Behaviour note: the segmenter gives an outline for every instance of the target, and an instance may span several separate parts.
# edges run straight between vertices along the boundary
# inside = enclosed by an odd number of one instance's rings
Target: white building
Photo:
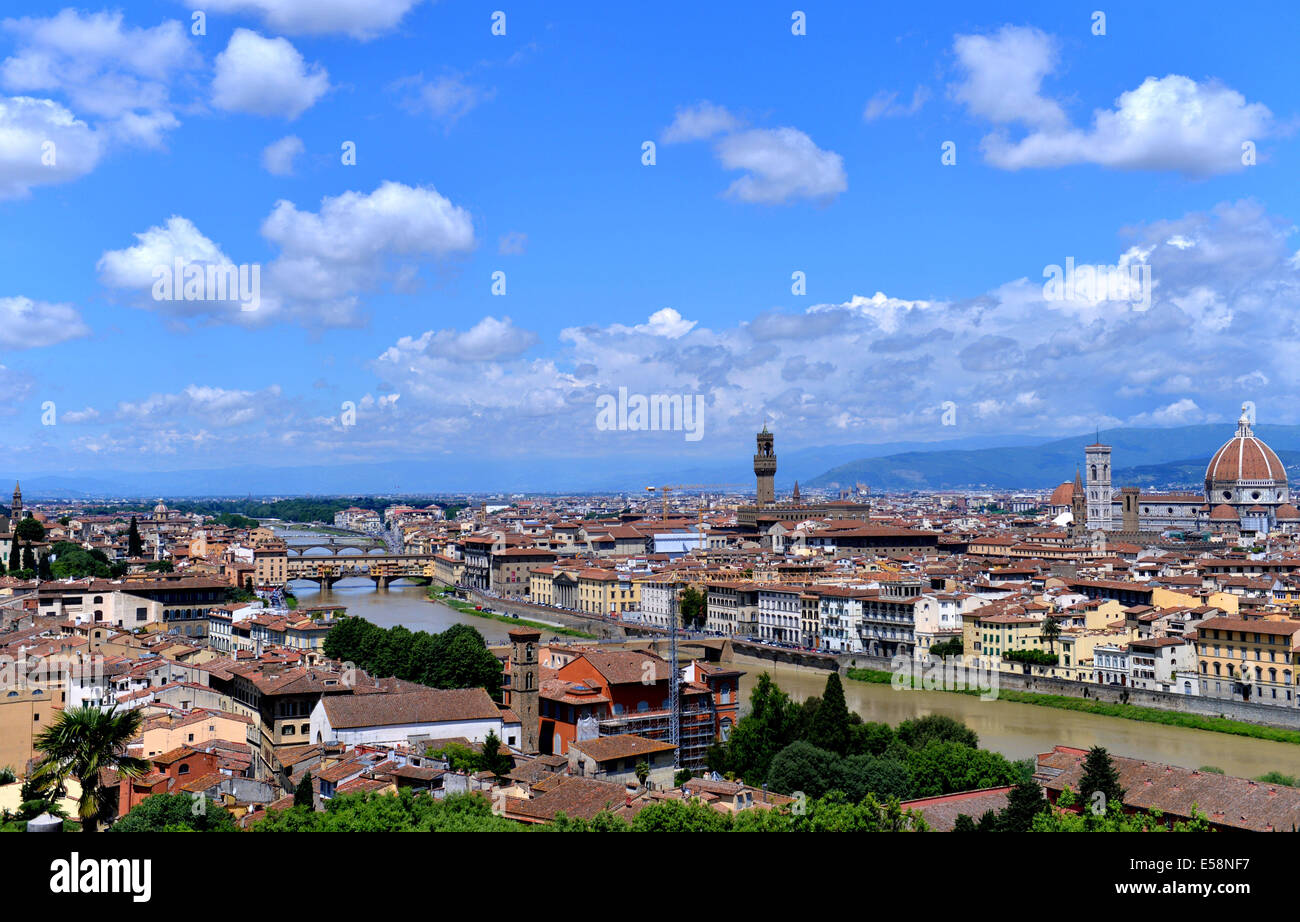
[[[834,588],[822,588],[819,606],[820,636],[820,648],[830,653],[863,653],[860,633],[863,617],[863,599],[866,594],[862,590]]]
[[[462,737],[475,742],[482,742],[489,731],[495,732],[499,739],[506,741],[505,727],[501,711],[483,688],[446,690],[432,689],[382,694],[325,695],[319,700],[311,713],[310,731],[312,743],[336,740],[350,746],[363,744],[390,745],[404,744],[413,736],[440,738]]]
[[[1129,647],[1130,683],[1133,687],[1157,691],[1182,693],[1186,690],[1175,687],[1179,684],[1178,673],[1192,671],[1196,669],[1195,646],[1184,639],[1175,637],[1154,637],[1131,641]]]
[[[802,587],[778,585],[769,585],[758,588],[758,622],[759,638],[764,641],[783,643],[800,644],[802,636],[801,623],[801,603]]]

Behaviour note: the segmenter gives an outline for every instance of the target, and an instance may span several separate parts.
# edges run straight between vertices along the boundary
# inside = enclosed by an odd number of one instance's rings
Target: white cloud
[[[465,332],[448,329],[436,333],[428,332],[421,339],[424,351],[430,355],[440,356],[456,361],[493,361],[516,356],[533,346],[538,338],[534,332],[517,328],[509,317],[499,319],[487,316]]]
[[[318,64],[308,66],[300,53],[284,38],[266,38],[250,30],[241,28],[235,30],[225,50],[217,55],[212,86],[212,103],[220,109],[257,115],[295,119],[324,95],[330,88],[328,73]]]
[[[215,386],[191,385],[178,393],[157,393],[139,402],[122,401],[117,408],[117,417],[133,424],[166,429],[187,418],[215,428],[229,428],[266,418],[279,412],[275,404],[279,402],[281,390],[277,384],[259,391],[235,390]]]
[[[93,170],[102,156],[103,140],[86,122],[77,119],[69,110],[52,101],[27,97],[0,97],[0,199],[25,197],[33,186],[64,183],[80,178]]]
[[[409,77],[396,82],[393,88],[408,94],[404,104],[413,111],[427,113],[450,126],[479,105],[494,98],[496,93],[495,89],[482,87],[465,82],[463,76],[458,74],[448,74],[427,82],[422,76]]]
[[[1175,402],[1148,412],[1138,414],[1130,418],[1129,423],[1134,426],[1152,426],[1163,427],[1189,425],[1207,421],[1207,415],[1191,398],[1184,398]]]
[[[873,121],[883,117],[888,118],[915,115],[930,98],[930,92],[926,87],[918,85],[914,90],[910,102],[905,105],[897,103],[898,92],[882,90],[873,95],[864,108],[863,117],[865,121]]]
[[[158,267],[172,267],[177,258],[185,265],[241,266],[187,219],[178,215],[135,236],[139,242],[133,247],[104,253],[98,263],[99,277],[106,286],[136,292],[142,307],[183,318],[202,318],[258,326],[277,319],[292,319],[309,326],[346,326],[361,323],[360,295],[394,281],[410,283],[422,263],[450,258],[471,251],[475,244],[472,217],[429,186],[413,187],[388,181],[369,194],[350,192],[324,199],[319,212],[301,211],[291,202],[281,199],[261,225],[262,236],[279,247],[279,255],[261,268],[260,307],[245,311],[237,300],[152,300],[150,294]]]
[[[69,8],[50,18],[6,19],[2,27],[15,36],[17,52],[0,63],[0,85],[16,93],[62,93],[76,110],[103,122],[102,129],[128,143],[149,147],[161,147],[166,133],[180,125],[174,114],[169,87],[178,75],[197,67],[201,60],[181,23],[172,19],[150,28],[125,26],[121,12],[82,13]]]
[[[958,35],[953,45],[964,78],[953,86],[953,95],[973,114],[999,126],[980,142],[988,163],[1003,169],[1048,168],[1091,163],[1116,169],[1174,171],[1197,177],[1243,170],[1243,142],[1257,142],[1274,132],[1273,116],[1268,108],[1213,80],[1201,83],[1184,76],[1147,77],[1137,88],[1121,94],[1112,109],[1096,109],[1090,129],[1074,127],[1059,102],[1041,94],[1042,80],[1056,69],[1058,55],[1056,41],[1037,29],[1006,26],[994,35]],[[1006,131],[1012,124],[1025,127],[1023,136],[1013,139]]]
[[[744,122],[725,108],[704,100],[693,106],[678,107],[674,120],[670,126],[663,131],[661,142],[667,144],[686,142],[708,139],[718,134],[730,132],[744,126]]]
[[[225,13],[249,13],[259,15],[270,28],[278,32],[309,35],[345,34],[358,39],[367,40],[396,26],[410,9],[418,5],[422,0],[204,0],[204,10]]]
[[[52,345],[89,335],[90,329],[84,322],[80,314],[72,305],[40,302],[22,296],[16,297],[0,297],[0,347],[11,349],[22,349]]]
[[[782,204],[794,199],[830,200],[848,188],[841,155],[819,149],[807,134],[792,128],[749,130],[722,138],[715,148],[724,168],[748,171],[732,183],[725,194],[746,202],[768,204]]]
[[[294,135],[289,135],[270,144],[262,151],[262,165],[271,175],[281,176],[293,175],[295,158],[302,154],[305,148],[301,139]]]
[[[87,407],[81,410],[68,411],[59,415],[58,420],[66,424],[78,424],[97,421],[100,416],[99,411],[92,407]]]

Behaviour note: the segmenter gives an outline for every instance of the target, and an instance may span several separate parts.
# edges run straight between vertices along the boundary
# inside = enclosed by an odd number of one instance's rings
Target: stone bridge
[[[370,554],[303,556],[290,556],[286,563],[286,580],[305,580],[317,582],[323,592],[342,579],[357,577],[368,578],[375,582],[378,589],[386,589],[396,579],[404,579],[427,585],[433,577],[433,557],[429,555],[379,553]]]

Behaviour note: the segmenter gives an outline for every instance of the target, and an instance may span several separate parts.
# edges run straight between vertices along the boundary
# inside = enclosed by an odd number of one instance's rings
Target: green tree
[[[492,772],[495,777],[502,778],[507,776],[514,766],[513,758],[509,754],[508,749],[504,749],[500,740],[493,730],[489,730],[482,745],[482,762],[483,770]]]
[[[147,832],[170,831],[218,832],[237,831],[238,827],[234,819],[226,809],[215,801],[208,799],[200,803],[188,794],[176,793],[161,793],[149,796],[109,827],[109,832]]]
[[[897,729],[897,737],[910,748],[922,749],[932,741],[952,741],[971,748],[978,748],[978,735],[958,721],[945,715],[932,714],[921,718],[901,722]]]
[[[45,528],[39,520],[29,514],[20,521],[14,529],[14,535],[29,543],[38,543],[45,540]]]
[[[136,518],[133,514],[131,518],[128,533],[128,558],[138,558],[143,556],[143,544],[139,532]]]
[[[1053,655],[1055,654],[1054,645],[1061,633],[1061,628],[1059,622],[1054,618],[1050,616],[1044,618],[1040,634],[1042,639],[1049,643],[1050,651]]]
[[[48,580],[53,579],[49,553],[42,553],[39,558],[38,562],[37,573],[38,577],[43,580]]]
[[[15,535],[11,543],[11,548],[8,565],[8,569],[11,573],[21,569],[21,551],[20,542]]]
[[[682,623],[686,629],[697,629],[703,626],[707,619],[707,597],[701,590],[692,586],[687,586],[680,591],[678,599]]]
[[[828,676],[824,692],[809,729],[808,741],[819,748],[841,755],[849,753],[850,733],[849,713],[845,699],[842,683],[838,672],[831,672]]]
[[[728,770],[751,784],[760,784],[766,779],[768,770],[774,756],[793,741],[794,707],[788,695],[777,686],[768,673],[761,673],[750,696],[750,712],[736,722],[728,742],[726,761]]]
[[[831,789],[838,774],[839,759],[834,753],[818,747],[807,741],[796,741],[783,749],[773,758],[767,776],[768,786],[776,792],[785,795],[792,795],[800,791],[810,798],[821,797]]]
[[[974,820],[968,814],[959,814],[954,823],[953,832],[976,832],[977,830]]]
[[[77,812],[84,831],[94,832],[113,806],[115,789],[101,784],[101,770],[114,770],[129,778],[140,777],[148,770],[148,763],[127,754],[127,744],[138,735],[142,721],[139,711],[102,711],[97,707],[86,705],[61,711],[46,729],[35,737],[34,748],[44,755],[33,771],[33,778],[46,790],[63,790],[69,777],[75,777],[81,788]]]
[[[1095,805],[1099,804],[1106,810],[1111,803],[1122,804],[1125,792],[1119,783],[1119,776],[1106,750],[1099,746],[1094,746],[1089,751],[1084,761],[1079,793],[1085,810],[1092,810],[1095,814]],[[1104,799],[1099,800],[1095,796],[1100,791]]]
[[[1042,788],[1031,779],[1018,782],[1009,793],[1007,805],[999,814],[998,830],[1005,832],[1027,832],[1032,830],[1035,817],[1048,809],[1049,804],[1043,795]]]
[[[303,776],[295,788],[293,806],[300,807],[314,808],[314,794],[311,774],[309,770]]]
[[[29,544],[24,547],[22,557],[22,569],[35,573],[37,569],[37,564],[32,546]]]

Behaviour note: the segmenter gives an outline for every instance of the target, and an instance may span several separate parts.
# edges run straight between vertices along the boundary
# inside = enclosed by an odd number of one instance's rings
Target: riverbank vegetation
[[[585,639],[596,639],[595,635],[572,628],[480,610],[473,605],[454,595],[454,590],[444,586],[431,586],[428,591],[428,595],[431,600],[439,602],[463,614],[490,619],[517,626],[531,627],[543,632]]]
[[[1300,731],[1264,726],[1226,718],[1172,711],[1151,707],[1114,702],[1104,702],[1091,699],[1007,689],[1000,689],[997,693],[998,700],[1015,702],[1192,729],[1204,730],[1271,741],[1300,744]],[[893,677],[890,672],[864,668],[849,668],[846,675],[852,680],[875,684],[891,684]],[[977,689],[937,689],[945,692],[978,696],[984,693]],[[913,688],[921,688],[919,677],[912,676]]]
[[[349,617],[336,624],[325,637],[322,651],[330,658],[351,663],[375,677],[394,677],[436,688],[449,689],[483,687],[495,700],[500,700],[502,679],[501,666],[478,631],[469,625],[457,624],[440,633],[413,632],[402,626],[384,629],[358,617]]]

